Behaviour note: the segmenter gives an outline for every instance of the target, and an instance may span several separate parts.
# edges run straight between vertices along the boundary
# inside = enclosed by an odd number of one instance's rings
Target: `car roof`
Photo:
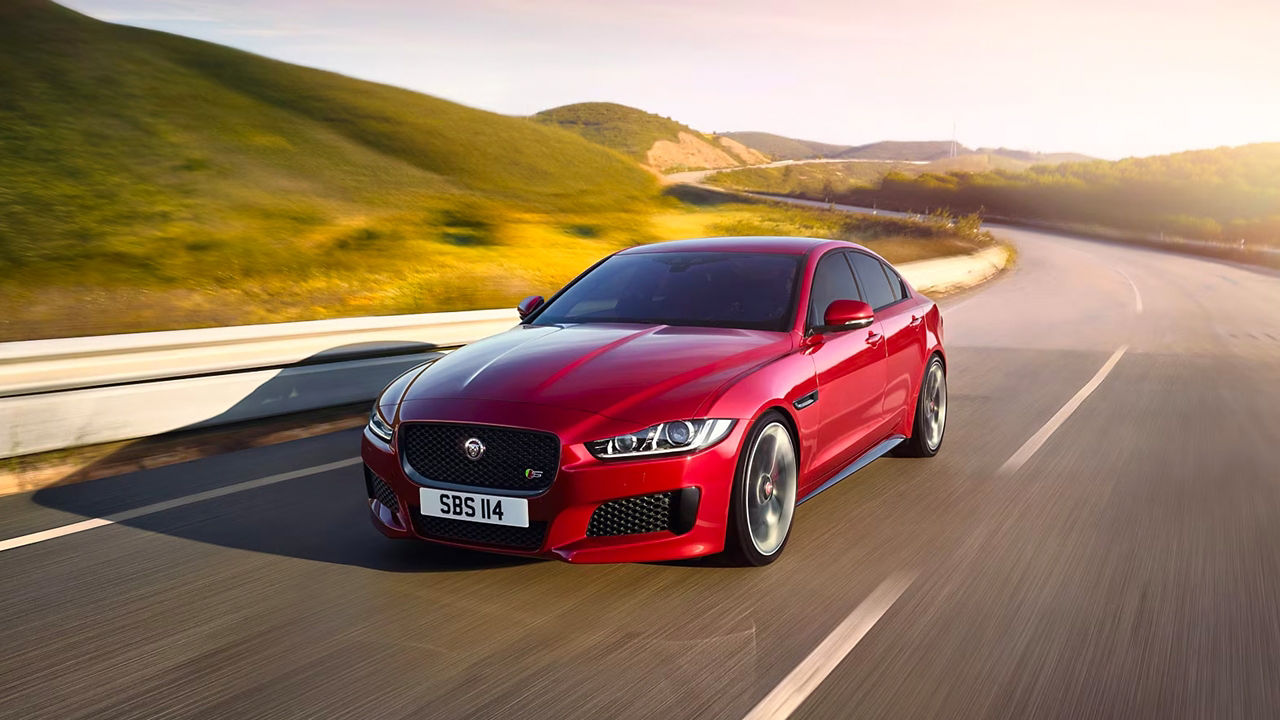
[[[745,252],[791,254],[804,254],[815,249],[828,245],[858,246],[851,242],[817,238],[778,236],[743,236],[741,237],[709,237],[662,242],[638,246],[624,250],[617,254],[636,254],[678,252]]]

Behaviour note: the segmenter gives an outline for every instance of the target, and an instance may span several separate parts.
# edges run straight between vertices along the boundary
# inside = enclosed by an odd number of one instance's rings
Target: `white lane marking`
[[[1133,291],[1135,302],[1136,313],[1140,315],[1143,313],[1143,301],[1139,290],[1136,284],[1128,274],[1118,268],[1111,268],[1116,272],[1122,276],[1129,284]]]
[[[264,477],[139,507],[117,513],[101,518],[95,518],[13,538],[0,541],[1,552],[101,527],[211,499],[307,476],[352,466],[360,463],[361,459],[357,457]]]
[[[1047,440],[1097,388],[1105,379],[1128,349],[1129,345],[1123,345],[1115,351],[1088,383],[1084,386],[1061,408],[1002,465],[999,471],[1002,474],[1012,474],[1028,461]]]
[[[782,720],[790,716],[839,664],[907,589],[915,578],[915,572],[899,572],[884,580],[845,620],[745,716],[743,720]]]

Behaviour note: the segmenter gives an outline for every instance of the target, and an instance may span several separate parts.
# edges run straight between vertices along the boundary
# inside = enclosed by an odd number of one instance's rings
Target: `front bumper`
[[[626,461],[599,461],[580,443],[562,441],[560,470],[548,490],[527,499],[531,528],[544,528],[540,541],[522,542],[528,538],[481,532],[466,540],[432,533],[420,514],[419,485],[408,476],[395,449],[398,437],[389,446],[366,431],[361,445],[366,473],[378,476],[395,495],[394,509],[378,499],[370,477],[369,507],[374,524],[385,536],[396,538],[416,538],[450,545],[516,555],[551,558],[580,563],[658,561],[684,559],[723,551],[731,487],[745,423],[739,422],[724,440],[712,447],[694,454]],[[672,492],[677,506],[670,529],[627,535],[592,536],[587,532],[594,512],[608,501]],[[540,425],[528,429],[557,430],[546,426],[555,414],[539,413]],[[469,491],[502,496],[504,491],[473,488]],[[471,416],[465,422],[486,422]]]

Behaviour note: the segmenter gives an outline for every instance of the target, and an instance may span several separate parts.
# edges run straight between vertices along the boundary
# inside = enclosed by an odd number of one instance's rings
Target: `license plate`
[[[436,517],[518,527],[529,527],[527,499],[440,490],[429,488],[420,488],[420,505],[422,514]]]

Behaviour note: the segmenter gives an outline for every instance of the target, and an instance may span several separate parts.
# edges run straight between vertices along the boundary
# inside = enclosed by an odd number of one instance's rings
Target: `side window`
[[[904,299],[908,296],[903,281],[896,271],[886,264],[882,263],[883,269],[890,282],[890,284],[895,296],[895,302]]]
[[[866,301],[877,311],[901,299],[901,284],[897,282],[898,288],[896,292],[880,261],[870,256],[858,252],[850,253],[850,259],[857,275],[858,280],[866,295]]]
[[[845,258],[845,253],[836,251],[829,253],[821,258],[815,270],[810,297],[809,322],[810,327],[822,324],[824,314],[830,303],[837,299],[862,299],[848,263]]]

